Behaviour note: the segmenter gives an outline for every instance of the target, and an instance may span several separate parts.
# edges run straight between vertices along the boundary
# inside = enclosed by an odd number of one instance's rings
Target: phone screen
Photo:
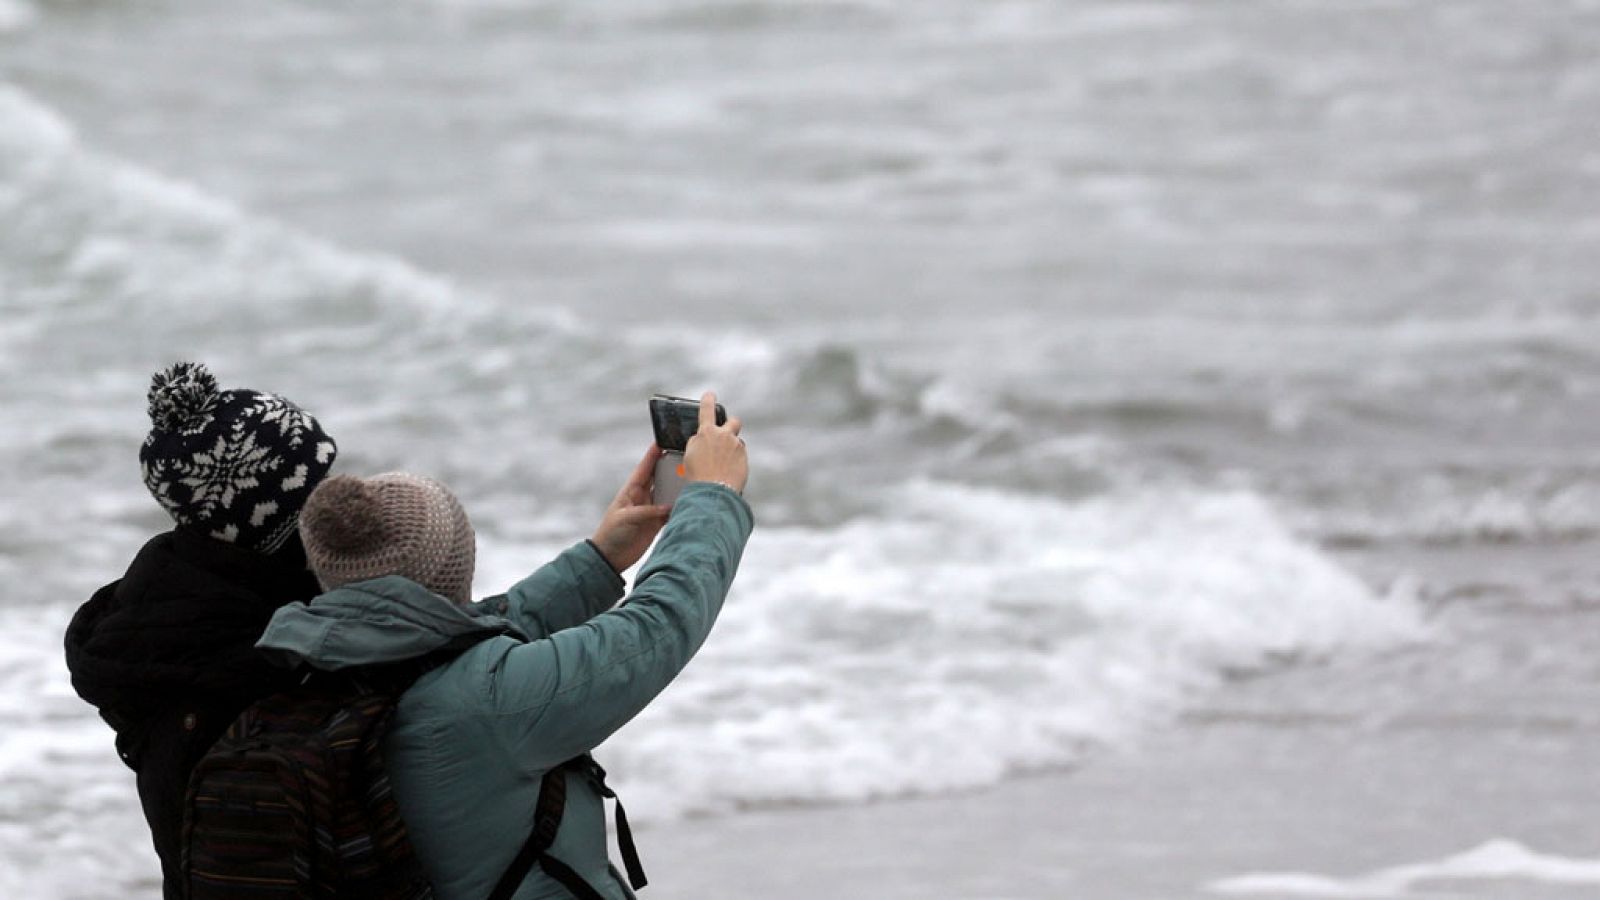
[[[699,401],[664,395],[656,395],[650,398],[649,406],[656,442],[664,451],[684,452],[688,441],[698,430],[699,416]],[[719,425],[726,424],[726,411],[719,402],[716,406],[716,420]]]

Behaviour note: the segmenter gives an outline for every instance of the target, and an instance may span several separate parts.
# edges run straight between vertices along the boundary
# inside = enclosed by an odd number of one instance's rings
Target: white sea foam
[[[1414,607],[1404,597],[1382,598],[1284,530],[1270,510],[1253,495],[1176,492],[1119,495],[1073,504],[1010,493],[919,481],[891,490],[881,501],[882,514],[827,531],[768,529],[758,533],[716,634],[685,676],[602,752],[647,814],[723,811],[753,804],[856,800],[988,784],[1014,771],[1076,763],[1086,748],[1110,743],[1176,710],[1227,671],[1387,644],[1422,635]]]
[[[1391,898],[1435,895],[1412,892],[1430,881],[1490,881],[1600,887],[1600,859],[1582,859],[1538,853],[1513,840],[1497,839],[1465,852],[1438,860],[1397,866],[1346,879],[1303,873],[1268,873],[1237,876],[1212,883],[1206,887],[1211,893],[1278,897]]]

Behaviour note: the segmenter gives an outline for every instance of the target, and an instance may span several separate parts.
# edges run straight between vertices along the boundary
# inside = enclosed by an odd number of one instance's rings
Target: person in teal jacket
[[[388,772],[410,838],[440,900],[484,900],[529,836],[542,778],[548,770],[595,747],[645,708],[681,670],[704,642],[723,604],[754,522],[742,495],[748,466],[738,418],[716,426],[712,394],[702,401],[702,425],[685,453],[686,486],[670,511],[650,504],[650,480],[659,449],[652,447],[611,505],[593,539],[575,545],[498,597],[470,604],[474,535],[460,504],[437,481],[398,473],[362,479],[339,475],[318,486],[301,515],[301,532],[313,570],[328,591],[306,604],[287,605],[274,616],[257,646],[284,663],[328,670],[414,660],[465,646],[466,651],[420,676],[399,700],[385,745]],[[565,813],[550,853],[606,897],[624,900],[634,895],[608,858],[602,783],[568,777]],[[541,867],[535,867],[514,895],[519,900],[572,896]],[[659,540],[624,603],[621,572],[639,560],[659,531]]]

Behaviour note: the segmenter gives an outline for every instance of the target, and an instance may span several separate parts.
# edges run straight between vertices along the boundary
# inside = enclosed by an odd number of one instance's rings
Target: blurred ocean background
[[[1451,726],[1539,737],[1600,730],[1593,706],[1600,667],[1600,3],[956,0],[436,0],[246,3],[229,0],[0,0],[0,583],[0,894],[10,897],[157,897],[156,872],[131,782],[102,723],[68,686],[59,641],[70,612],[169,522],[138,481],[148,375],[176,358],[208,361],[223,385],[279,391],[316,414],[340,443],[343,472],[406,468],[439,476],[460,492],[481,536],[478,594],[495,593],[589,530],[649,440],[646,396],[713,389],[747,424],[758,529],[720,624],[682,680],[600,751],[636,818],[651,822],[984,789],[1039,772],[1100,765],[1140,736],[1212,710],[1242,684],[1315,717],[1339,705],[1316,688],[1318,667],[1369,659],[1382,695],[1437,690]]]

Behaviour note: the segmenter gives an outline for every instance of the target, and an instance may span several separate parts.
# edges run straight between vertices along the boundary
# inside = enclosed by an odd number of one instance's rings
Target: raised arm
[[[685,462],[690,481],[674,505],[670,519],[627,602],[580,625],[510,649],[493,677],[494,709],[513,758],[534,769],[546,768],[595,747],[642,710],[683,668],[706,639],[732,583],[753,526],[753,515],[741,495],[748,473],[745,447],[737,417],[720,426],[714,421],[715,395],[702,396],[700,429],[688,444]]]
[[[636,715],[670,683],[705,641],[732,583],[754,522],[749,508],[738,494],[725,485],[702,482],[688,484],[675,505],[673,515],[627,602],[580,625],[510,649],[495,676],[494,708],[513,756],[532,769],[543,769],[595,747]]]

